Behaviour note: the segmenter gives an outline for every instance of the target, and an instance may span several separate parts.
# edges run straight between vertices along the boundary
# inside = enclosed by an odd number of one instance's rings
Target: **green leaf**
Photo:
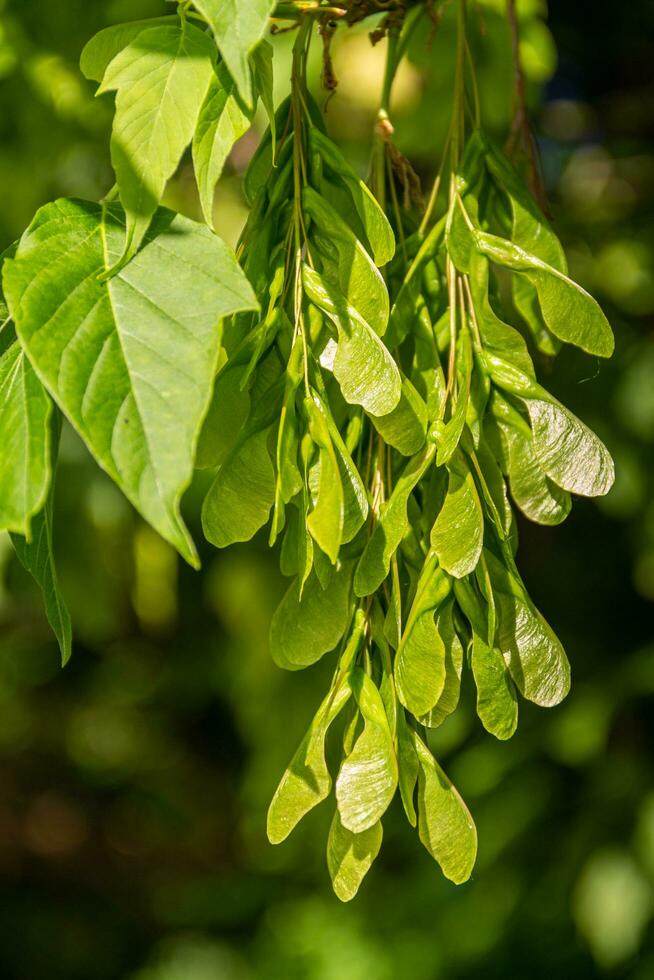
[[[325,166],[331,171],[332,175],[345,185],[349,193],[364,230],[370,250],[375,262],[379,266],[385,266],[392,258],[395,251],[395,238],[389,222],[378,202],[367,186],[357,175],[334,142],[313,126],[309,132],[310,143],[313,150],[320,155]]]
[[[411,494],[430,466],[434,458],[436,448],[430,444],[417,456],[408,462],[394,488],[391,496],[384,507],[357,567],[354,582],[354,594],[361,597],[375,593],[389,573],[391,560],[409,529],[407,506]]]
[[[397,694],[400,701],[416,718],[428,713],[435,707],[443,690],[445,682],[445,646],[435,623],[435,612],[448,596],[451,590],[451,583],[436,562],[428,559],[417,586],[416,595],[407,619],[407,624],[398,648],[394,669]]]
[[[554,706],[562,701],[568,693],[570,685],[570,666],[560,642],[531,601],[520,581],[513,572],[506,569],[490,552],[485,552],[493,586],[499,621],[496,642],[504,657],[514,682],[524,697],[544,707]]]
[[[484,521],[481,504],[472,474],[464,463],[457,460],[457,464],[450,467],[448,489],[444,504],[431,531],[431,544],[443,568],[456,578],[462,578],[474,571],[480,557],[483,543]]]
[[[100,31],[85,45],[80,58],[80,68],[86,78],[97,82],[101,82],[110,63],[122,50],[130,44],[145,30],[161,26],[171,26],[179,28],[180,22],[176,15],[145,19],[111,26]]]
[[[274,86],[273,47],[268,41],[262,40],[254,49],[250,57],[254,78],[256,91],[266,111],[269,121],[272,146],[275,147],[276,141],[276,121],[274,101]]]
[[[446,877],[457,884],[467,881],[472,873],[477,853],[477,832],[470,813],[458,792],[438,764],[421,738],[414,732],[414,739],[419,765],[418,790],[418,822],[420,839],[425,847],[438,863]]]
[[[472,369],[472,355],[471,344],[468,332],[464,330],[459,334],[456,357],[457,393],[452,414],[449,420],[439,432],[437,462],[439,466],[447,464],[454,454],[460,442],[465,425],[469,403]]]
[[[561,488],[575,494],[591,497],[605,495],[613,485],[615,474],[613,461],[605,446],[589,428],[563,406],[551,400],[526,399],[525,402],[531,421],[535,454],[540,465],[550,479]]]
[[[436,728],[455,710],[459,702],[460,686],[463,662],[463,647],[455,628],[453,619],[454,599],[448,599],[439,608],[436,615],[436,627],[445,647],[445,679],[442,692],[436,704],[432,710],[419,720],[425,727]]]
[[[289,588],[273,616],[270,633],[270,645],[272,658],[279,667],[289,670],[302,669],[315,663],[325,654],[335,648],[347,629],[351,614],[350,594],[353,566],[349,561],[335,571],[327,587],[323,589],[315,573],[309,575],[300,598],[300,583],[297,578]]]
[[[235,366],[221,371],[215,382],[211,403],[200,433],[195,462],[196,467],[200,469],[210,469],[220,466],[234,449],[250,413],[251,400],[249,390],[241,386],[246,370],[245,366]]]
[[[58,641],[63,667],[68,662],[72,651],[72,631],[70,615],[59,588],[53,549],[53,508],[54,480],[53,476],[45,505],[32,522],[32,534],[29,541],[22,535],[10,534],[18,558],[23,566],[32,576],[42,592],[47,619]],[[57,422],[51,449],[54,471],[54,458],[58,449],[59,437],[59,423]]]
[[[314,400],[307,398],[304,402],[309,421],[309,430],[312,440],[319,450],[319,469],[318,488],[313,508],[307,519],[307,526],[313,538],[334,565],[337,560],[343,536],[345,509],[344,496],[337,459],[327,423],[325,411],[319,399]]]
[[[215,50],[210,37],[191,24],[183,24],[154,27],[143,31],[118,53],[108,66],[97,94],[116,90],[116,111],[111,138],[111,154],[121,199],[127,215],[127,237],[120,261],[124,262],[135,254],[142,242],[169,180],[177,169],[183,153],[192,140],[199,114],[212,78]]]
[[[344,515],[342,535],[342,544],[346,544],[354,539],[366,520],[369,508],[366,491],[358,471],[329,411],[314,391],[313,398],[321,405],[336,456],[344,498]]]
[[[0,357],[0,479],[0,528],[30,538],[32,520],[44,507],[52,475],[50,423],[52,403],[24,353],[19,342],[15,340]]]
[[[500,651],[490,646],[479,636],[475,634],[472,641],[471,666],[477,689],[477,713],[487,731],[499,739],[506,740],[514,734],[518,721],[518,706],[514,686]]]
[[[325,759],[325,741],[328,730],[351,696],[351,689],[345,681],[341,680],[330,691],[318,710],[306,734],[282,778],[269,807],[267,822],[267,832],[270,842],[274,844],[282,842],[309,811],[327,797],[331,789],[331,778]]]
[[[311,186],[303,189],[303,202],[305,210],[316,224],[310,231],[310,237],[322,260],[322,278],[340,294],[344,297],[346,301],[375,332],[379,337],[385,333],[389,316],[389,298],[386,285],[379,271],[366,251],[351,230],[349,226],[327,202]]]
[[[388,332],[388,342],[392,347],[399,346],[410,332],[417,315],[418,300],[422,289],[423,274],[426,266],[433,259],[442,243],[445,230],[445,217],[431,229],[431,230],[421,245],[406,274],[393,304],[390,314]]]
[[[256,432],[241,440],[223,462],[205,498],[202,510],[202,525],[206,539],[218,548],[225,548],[236,542],[249,541],[268,521],[275,497],[275,476],[269,448],[270,427]]]
[[[485,161],[491,175],[508,199],[512,214],[512,241],[524,250],[533,254],[561,272],[567,273],[567,264],[563,248],[558,238],[537,205],[535,200],[505,156],[488,143],[486,149]]]
[[[498,237],[478,230],[475,237],[479,250],[493,261],[527,277],[536,289],[544,321],[551,332],[561,340],[574,344],[589,353],[603,357],[610,357],[614,349],[614,339],[610,325],[594,298],[562,272],[516,245]]]
[[[86,202],[62,200],[41,209],[21,241],[15,259],[4,263],[4,284],[19,337],[39,377],[101,464],[151,525],[192,564],[197,564],[196,550],[180,516],[180,500],[191,479],[197,438],[209,404],[218,356],[221,318],[236,311],[257,308],[253,293],[229,249],[204,227],[165,210],[159,211],[144,248],[109,284],[98,281],[98,275],[121,254],[124,238],[124,214],[117,205],[104,209]]]
[[[354,833],[361,833],[373,827],[386,811],[397,788],[398,773],[393,741],[383,703],[379,691],[373,681],[357,667],[351,672],[351,684],[364,724],[363,730],[357,739],[351,752],[342,764],[336,783],[335,791],[341,821],[344,827]]]
[[[417,783],[419,766],[414,744],[412,732],[408,725],[405,713],[401,709],[397,714],[397,740],[399,783],[400,794],[407,819],[412,827],[417,827],[417,816],[414,803],[415,788]]]
[[[426,440],[427,422],[427,406],[413,385],[406,377],[402,377],[402,386],[400,400],[393,411],[380,417],[370,416],[372,422],[386,444],[394,448],[403,455],[412,456],[421,450]]]
[[[327,845],[327,864],[335,894],[342,902],[347,902],[354,898],[366,874],[380,851],[383,835],[382,825],[379,821],[367,830],[357,834],[351,832],[344,827],[336,810],[330,829]]]
[[[570,513],[572,502],[569,494],[554,483],[546,474],[536,458],[533,441],[530,433],[526,435],[514,428],[506,426],[506,435],[509,451],[509,467],[508,471],[511,493],[516,505],[531,520],[542,525],[553,526],[562,523]]]
[[[212,78],[198,118],[193,141],[193,160],[203,214],[208,225],[214,229],[213,210],[215,188],[222,174],[226,160],[234,144],[250,128],[253,112],[245,107],[240,100],[234,81],[221,61]]]
[[[263,37],[268,23],[268,19],[276,0],[199,0],[194,0],[194,6],[206,19],[213,33],[221,55],[237,86],[242,99],[249,106],[253,106],[253,89],[248,56]]]
[[[470,284],[475,312],[484,346],[512,363],[529,376],[534,376],[534,368],[525,342],[521,334],[498,317],[492,307],[489,295],[489,283],[490,269],[488,260],[483,255],[476,253],[471,263]]]
[[[401,397],[401,378],[395,362],[379,337],[337,290],[317,273],[305,265],[303,269],[303,284],[308,297],[317,306],[332,320],[338,332],[338,343],[333,365],[333,373],[340,386],[344,398],[350,404],[359,404],[369,413],[376,416],[386,415],[396,407]]]
[[[484,355],[483,361],[495,384],[523,399],[531,421],[535,455],[542,469],[562,489],[584,496],[599,496],[608,492],[614,480],[614,467],[610,454],[598,437],[543,388],[516,368],[499,358],[491,355]]]

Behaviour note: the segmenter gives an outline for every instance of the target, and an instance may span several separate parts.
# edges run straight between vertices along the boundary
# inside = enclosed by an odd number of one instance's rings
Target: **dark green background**
[[[69,431],[64,435],[57,501],[57,553],[76,628],[75,656],[63,673],[35,591],[0,537],[0,976],[9,980],[488,980],[615,977],[654,978],[654,712],[654,234],[654,89],[654,7],[649,0],[621,3],[551,0],[549,24],[559,57],[540,19],[544,3],[521,3],[530,91],[555,223],[568,248],[573,273],[598,296],[616,328],[617,354],[609,365],[569,352],[540,368],[548,386],[602,435],[617,460],[617,486],[604,502],[578,501],[566,525],[552,530],[522,524],[520,564],[532,594],[566,645],[573,666],[574,688],[566,703],[550,712],[524,706],[518,733],[509,744],[495,743],[474,718],[469,683],[460,710],[434,735],[433,746],[474,812],[480,834],[480,855],[473,881],[459,889],[445,882],[394,804],[386,822],[383,852],[355,902],[345,907],[333,899],[322,854],[331,807],[321,807],[278,849],[265,841],[265,809],[275,786],[320,697],[330,664],[288,677],[272,666],[267,653],[267,625],[283,585],[263,539],[220,555],[205,547],[203,573],[192,573],[140,522]],[[75,66],[85,40],[107,23],[163,11],[159,0],[0,0],[0,247],[18,237],[38,206],[61,194],[99,198],[112,183],[106,146],[112,101],[97,102]],[[447,114],[453,35],[448,17],[428,48],[424,34],[412,47],[413,68],[398,80],[395,119],[398,142],[427,181]],[[341,88],[328,107],[327,125],[362,169],[379,83],[379,61],[361,32],[334,48]],[[511,76],[502,0],[484,0],[471,18],[487,120],[497,135],[508,123]],[[245,212],[238,177],[255,143],[245,138],[217,195],[217,214],[226,238],[234,241]],[[168,192],[171,203],[197,216],[192,177],[186,164]],[[188,497],[189,520],[197,539],[199,486]],[[281,92],[287,42],[281,39]]]

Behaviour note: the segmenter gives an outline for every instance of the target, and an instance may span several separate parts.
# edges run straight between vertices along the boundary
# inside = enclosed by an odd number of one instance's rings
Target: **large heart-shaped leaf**
[[[258,304],[230,249],[203,226],[165,210],[159,211],[142,252],[106,284],[97,278],[121,255],[126,218],[118,205],[107,208],[75,200],[60,200],[41,209],[22,239],[15,258],[4,265],[4,285],[19,337],[38,375],[100,463],[149,522],[192,564],[197,564],[196,550],[180,515],[180,499],[191,478],[197,436],[210,401],[219,348],[221,318],[239,310],[255,309]]]

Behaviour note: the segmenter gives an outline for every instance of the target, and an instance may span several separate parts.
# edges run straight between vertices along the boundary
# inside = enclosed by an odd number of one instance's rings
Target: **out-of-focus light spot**
[[[586,765],[603,750],[606,743],[610,718],[610,706],[598,692],[576,690],[571,700],[561,708],[550,726],[547,739],[550,752],[559,760],[568,766],[581,766]]]
[[[25,816],[24,827],[24,840],[27,847],[36,854],[46,858],[65,857],[79,850],[87,838],[87,822],[84,812],[75,802],[53,793],[44,793],[32,800]]]
[[[115,486],[102,476],[92,480],[89,484],[85,499],[86,507],[92,522],[99,529],[112,529],[118,527],[124,520],[129,511],[129,506],[125,499]]]
[[[563,99],[557,99],[549,102],[544,106],[540,120],[540,124],[543,131],[547,136],[562,141],[576,141],[585,137],[593,127],[594,121],[590,108],[584,103],[578,101]]]
[[[15,69],[17,62],[17,56],[7,36],[4,25],[0,22],[0,79],[8,76]]]
[[[547,81],[554,73],[557,63],[557,53],[555,44],[549,29],[542,21],[534,19],[524,24],[521,31],[520,48],[520,53],[523,69],[527,79],[537,84],[541,84]]]
[[[608,495],[597,500],[597,505],[604,513],[617,520],[626,520],[637,515],[646,500],[647,488],[647,483],[640,455],[627,445],[614,445],[610,448],[615,462],[616,480]]]
[[[26,74],[34,90],[42,101],[52,106],[55,112],[64,119],[76,119],[84,122],[89,113],[89,109],[93,103],[79,73],[59,55],[45,53],[32,56],[25,65]]]
[[[78,765],[98,772],[125,771],[135,771],[148,766],[154,762],[154,750],[148,739],[147,731],[134,713],[123,710],[115,710],[108,706],[83,708],[76,712],[71,721],[67,739],[68,750],[71,757]]]
[[[573,898],[573,915],[579,930],[587,942],[596,961],[603,967],[609,969],[619,965],[637,952],[652,909],[652,894],[650,885],[630,854],[618,849],[607,849],[595,853],[587,863],[578,880]]]
[[[346,101],[367,112],[373,113],[378,109],[385,62],[387,41],[383,41],[374,46],[371,45],[367,32],[353,31],[338,36],[334,47],[333,56],[335,71],[339,84],[337,91]],[[420,100],[422,88],[422,77],[419,71],[407,61],[402,61],[394,82],[392,96],[392,111],[403,111],[416,105]]]
[[[134,609],[144,630],[156,632],[167,631],[176,618],[177,612],[177,556],[173,549],[144,523],[137,527],[134,537],[134,582],[132,597]]]
[[[634,315],[644,315],[654,311],[654,256],[651,248],[641,242],[630,240],[617,240],[604,247],[597,257],[597,280],[604,292],[619,306],[628,313]]]
[[[630,433],[647,442],[654,441],[654,385],[651,381],[654,377],[654,344],[641,344],[637,351],[637,357],[623,370],[615,397],[616,410],[621,423]]]
[[[573,154],[561,178],[560,191],[564,203],[578,216],[589,222],[598,223],[616,220],[628,213],[637,202],[636,192],[629,182],[619,173],[616,163],[605,149],[598,146],[583,146]]]
[[[155,953],[152,963],[136,973],[130,974],[129,980],[254,980],[252,973],[236,952],[218,942],[202,936],[186,935],[169,939],[162,944]]]

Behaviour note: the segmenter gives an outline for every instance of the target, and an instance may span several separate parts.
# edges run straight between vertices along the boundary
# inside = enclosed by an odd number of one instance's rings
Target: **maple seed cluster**
[[[142,516],[194,566],[198,555],[179,508],[196,468],[211,473],[201,517],[205,538],[219,549],[251,538],[266,525],[290,584],[271,622],[270,651],[279,668],[298,671],[332,654],[333,680],[269,805],[269,840],[281,843],[309,810],[331,795],[333,777],[325,757],[328,736],[341,745],[326,859],[336,895],[346,902],[354,896],[381,847],[383,816],[398,791],[408,820],[449,880],[467,881],[476,859],[477,835],[469,810],[429,749],[428,732],[457,708],[464,665],[475,680],[478,719],[491,735],[506,740],[517,730],[519,696],[543,706],[557,705],[569,690],[570,670],[564,649],[528,595],[517,567],[516,507],[533,522],[555,526],[569,515],[572,496],[602,496],[613,484],[613,460],[599,438],[536,381],[534,351],[551,356],[566,342],[600,358],[613,353],[612,332],[596,301],[570,278],[562,246],[510,161],[484,136],[465,0],[452,5],[458,28],[451,125],[426,210],[411,166],[394,144],[387,104],[408,36],[422,16],[437,24],[441,3],[372,4],[386,10],[387,64],[369,184],[363,182],[327,134],[323,115],[307,87],[307,57],[320,31],[369,5],[182,2],[174,15],[107,28],[89,42],[82,55],[82,72],[116,97],[111,152],[117,185],[100,204],[64,199],[41,208],[19,243],[3,257],[4,325],[0,334],[0,443],[13,449],[0,460],[0,527],[10,531],[19,558],[41,586],[49,618],[66,660],[71,648],[71,621],[58,586],[52,550],[52,496],[61,421],[65,417]],[[233,144],[249,129],[259,99],[270,122],[243,180],[250,213],[235,254],[213,233],[213,193]],[[167,183],[190,145],[205,223],[196,223],[159,206]],[[272,13],[296,30],[289,93],[277,108],[273,103],[273,47],[263,38]]]

